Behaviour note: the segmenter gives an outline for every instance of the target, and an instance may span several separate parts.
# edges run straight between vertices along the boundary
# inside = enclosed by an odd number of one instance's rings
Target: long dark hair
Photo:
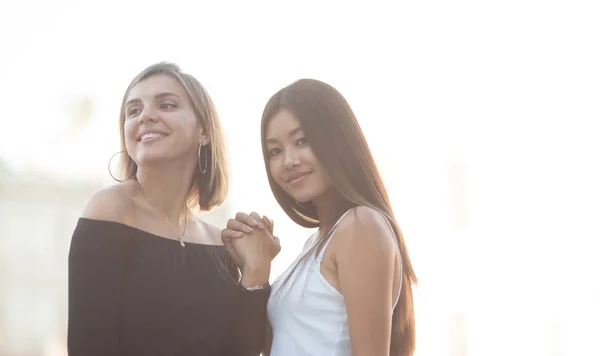
[[[357,206],[366,206],[377,210],[387,218],[393,228],[400,250],[402,269],[401,289],[399,302],[393,313],[390,355],[397,356],[412,356],[415,349],[415,326],[412,287],[417,281],[401,231],[394,217],[386,190],[361,128],[351,108],[343,96],[333,87],[323,82],[312,79],[301,79],[280,90],[270,98],[263,112],[261,124],[261,132],[263,155],[271,190],[281,207],[292,220],[304,227],[320,227],[321,231],[328,231],[331,227],[320,224],[316,210],[312,203],[299,203],[281,189],[270,173],[269,160],[266,144],[266,128],[272,117],[282,109],[287,109],[296,117],[316,157],[331,178],[336,197],[333,207],[332,219],[326,223],[330,225],[342,216],[347,210]],[[329,238],[329,234],[320,235],[320,241],[296,262],[300,262],[320,249]]]

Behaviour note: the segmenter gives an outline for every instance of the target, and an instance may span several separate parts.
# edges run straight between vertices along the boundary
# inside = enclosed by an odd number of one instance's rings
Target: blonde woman
[[[183,72],[175,64],[159,63],[147,68],[135,77],[125,92],[120,113],[120,133],[123,152],[122,167],[124,178],[120,183],[96,192],[86,205],[72,237],[69,259],[69,301],[68,350],[70,356],[113,355],[211,355],[218,356],[259,355],[262,348],[266,303],[271,288],[268,284],[271,260],[276,249],[272,239],[250,237],[241,243],[237,257],[242,268],[240,279],[238,268],[228,256],[220,238],[220,229],[201,220],[192,210],[207,211],[223,202],[226,196],[228,183],[222,131],[214,105],[205,89],[194,77]]]

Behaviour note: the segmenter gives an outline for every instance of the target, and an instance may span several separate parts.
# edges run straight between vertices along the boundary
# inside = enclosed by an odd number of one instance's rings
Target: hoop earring
[[[208,149],[206,148],[203,150],[204,145],[200,145],[199,154],[199,163],[200,169],[202,174],[205,174],[207,170],[208,160]],[[202,163],[202,154],[204,151],[204,158],[205,156],[204,162],[204,166]]]
[[[110,176],[116,181],[120,183],[121,182],[123,182],[123,180],[120,180],[113,175],[111,171],[111,163],[115,156],[119,154],[125,153],[127,151],[118,151],[110,157],[108,164],[108,171]]]

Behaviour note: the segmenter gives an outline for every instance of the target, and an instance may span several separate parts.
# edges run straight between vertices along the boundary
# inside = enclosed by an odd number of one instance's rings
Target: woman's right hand
[[[242,237],[244,233],[251,233],[254,228],[267,228],[268,232],[273,235],[274,222],[265,216],[261,217],[255,211],[248,215],[248,214],[242,212],[236,214],[235,219],[228,219],[227,226],[222,233],[222,238],[227,239],[234,239]]]
[[[240,212],[236,214],[235,219],[229,219],[227,223],[227,227],[223,230],[221,235],[223,243],[232,258],[241,269],[245,263],[237,251],[233,247],[233,241],[240,238],[244,237],[245,234],[250,234],[256,229],[266,229],[268,233],[273,239],[275,243],[271,249],[271,261],[281,250],[279,238],[273,236],[274,226],[274,222],[265,216],[261,218],[255,211],[248,215],[248,214]]]

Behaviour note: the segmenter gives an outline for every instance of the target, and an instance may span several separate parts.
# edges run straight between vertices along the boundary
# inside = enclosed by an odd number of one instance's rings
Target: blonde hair
[[[178,65],[166,62],[161,62],[152,65],[142,71],[132,80],[124,94],[120,112],[120,124],[121,151],[126,152],[124,131],[125,113],[125,104],[131,90],[142,81],[156,75],[166,75],[178,81],[189,97],[195,115],[208,139],[208,143],[201,150],[207,150],[206,154],[199,155],[192,185],[187,196],[188,206],[198,206],[201,211],[208,211],[223,203],[227,196],[228,190],[228,179],[226,149],[223,132],[215,106],[207,91],[196,78],[189,74],[182,72]],[[125,180],[136,179],[137,165],[127,153],[125,160],[120,161],[120,176]],[[203,162],[201,168],[200,161],[204,158],[208,162]]]

